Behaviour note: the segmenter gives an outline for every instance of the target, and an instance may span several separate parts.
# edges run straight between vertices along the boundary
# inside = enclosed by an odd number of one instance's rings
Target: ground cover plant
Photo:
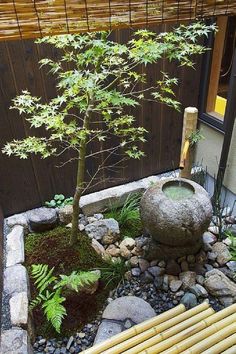
[[[141,197],[141,193],[129,194],[121,208],[115,205],[111,205],[109,209],[105,214],[105,218],[113,218],[118,221],[121,233],[122,238],[129,237],[134,238],[142,234],[142,225],[140,216],[139,207]]]
[[[28,235],[25,241],[26,261],[26,266],[29,272],[30,276],[31,289],[32,299],[35,299],[40,293],[32,273],[32,265],[39,264],[43,264],[49,269],[53,269],[52,276],[59,280],[60,275],[70,276],[74,272],[82,271],[87,272],[94,269],[107,267],[107,263],[99,256],[91,246],[90,240],[82,233],[78,233],[78,242],[72,249],[69,244],[70,230],[60,227],[58,227],[53,230],[39,234],[37,233],[32,233]],[[107,286],[101,279],[98,289],[95,294],[85,294],[74,291],[66,291],[65,301],[63,301],[63,306],[66,310],[67,316],[63,319],[61,327],[61,333],[69,334],[82,328],[84,324],[92,320],[103,306],[103,304],[109,293],[111,287]],[[47,336],[57,336],[50,322],[45,321],[44,309],[42,307],[42,303],[38,306],[32,309],[35,323],[36,333]],[[42,283],[46,285],[48,273],[42,276]],[[118,283],[113,283],[112,286],[114,286]],[[54,291],[51,288],[51,293]],[[56,280],[53,278],[53,282]],[[40,292],[44,293],[44,290]]]
[[[67,314],[66,309],[63,304],[66,300],[67,294],[73,292],[79,293],[80,289],[90,285],[98,281],[100,275],[95,272],[88,272],[74,271],[68,275],[64,275],[60,274],[58,278],[53,274],[54,270],[54,267],[50,269],[47,264],[37,264],[32,266],[31,274],[35,285],[38,291],[38,294],[35,299],[31,301],[30,308],[31,310],[39,305],[41,305],[45,315],[46,315],[47,319],[52,325],[59,334],[60,332],[62,321]]]
[[[73,202],[73,197],[64,198],[66,197],[62,194],[56,194],[50,201],[46,201],[44,205],[50,208],[63,207],[66,205],[71,205]]]
[[[6,145],[2,151],[9,156],[14,155],[26,160],[31,153],[38,154],[44,159],[52,155],[61,156],[70,149],[72,158],[68,161],[78,160],[76,182],[73,200],[73,214],[70,244],[74,245],[77,241],[79,206],[81,195],[87,191],[91,186],[102,182],[99,173],[103,170],[115,169],[127,158],[139,159],[143,154],[138,143],[145,141],[147,132],[142,126],[137,127],[135,116],[130,113],[130,109],[141,104],[143,100],[160,102],[179,110],[181,106],[175,96],[173,88],[178,82],[176,78],[172,78],[166,73],[160,73],[160,77],[151,87],[147,83],[145,70],[140,71],[140,67],[154,64],[163,58],[170,61],[176,61],[176,65],[194,66],[193,55],[203,53],[208,49],[198,43],[198,39],[203,36],[207,36],[210,31],[215,30],[215,26],[196,22],[186,26],[181,25],[172,31],[158,34],[147,30],[139,30],[135,32],[131,40],[126,44],[122,44],[111,41],[107,32],[90,33],[70,35],[64,35],[41,38],[38,42],[47,43],[61,50],[61,57],[56,61],[46,58],[40,61],[41,65],[50,67],[50,72],[57,78],[57,96],[44,103],[40,97],[34,97],[26,90],[14,99],[12,108],[17,109],[34,129],[44,127],[47,132],[41,137],[33,135],[21,140],[14,140]],[[85,181],[86,163],[91,158],[97,159],[103,153],[103,161],[96,169],[94,174],[90,176],[89,181]],[[97,142],[101,145],[94,152],[91,147],[92,142]],[[112,158],[116,155],[116,163]]]

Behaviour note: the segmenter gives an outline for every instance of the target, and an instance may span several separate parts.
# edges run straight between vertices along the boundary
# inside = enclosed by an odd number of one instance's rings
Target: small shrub
[[[73,202],[73,197],[65,198],[66,197],[62,194],[56,194],[52,200],[48,201],[45,202],[45,206],[46,206],[50,208],[63,207],[66,205],[71,205]]]
[[[74,271],[69,275],[59,275],[59,277],[53,275],[54,267],[49,269],[48,265],[44,264],[37,264],[32,266],[31,274],[34,279],[34,284],[38,291],[38,294],[35,299],[31,301],[30,306],[31,311],[37,306],[41,305],[42,309],[47,319],[52,325],[59,334],[62,322],[62,321],[67,314],[66,308],[61,304],[66,301],[66,297],[64,296],[66,292],[71,291],[79,292],[82,287],[89,285],[95,282],[99,279],[99,275],[94,272],[78,272]]]
[[[142,226],[140,216],[139,208],[141,196],[141,193],[137,193],[135,194],[130,194],[127,198],[123,206],[119,208],[115,206],[111,206],[110,210],[105,214],[106,218],[114,218],[118,222],[123,238],[127,237],[131,237],[133,238],[138,236],[142,231]]]
[[[230,247],[229,245],[229,250],[231,254],[232,257],[231,260],[236,261],[236,238],[234,234],[229,230],[227,230],[224,232],[224,236],[229,238],[231,242]]]
[[[116,258],[109,257],[108,259],[107,257],[107,265],[98,269],[101,271],[101,276],[102,280],[106,283],[106,286],[109,286],[111,284],[115,284],[115,285],[121,282],[124,278],[125,273],[130,269],[130,268],[123,259],[119,258],[120,257]]]

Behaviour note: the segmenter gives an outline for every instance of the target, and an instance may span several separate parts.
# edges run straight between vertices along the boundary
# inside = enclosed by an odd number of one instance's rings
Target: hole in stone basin
[[[179,200],[188,198],[192,197],[192,196],[195,192],[194,188],[188,183],[184,181],[179,180],[175,180],[173,181],[169,181],[164,184],[162,188],[163,193],[169,198],[173,200]]]

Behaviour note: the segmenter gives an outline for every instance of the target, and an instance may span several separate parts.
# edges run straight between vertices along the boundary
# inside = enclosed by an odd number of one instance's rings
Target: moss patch
[[[124,238],[128,237],[135,238],[141,235],[142,235],[143,231],[143,227],[140,219],[135,222],[130,221],[132,222],[127,221],[125,225],[120,227],[120,229],[121,237]]]
[[[41,263],[46,264],[50,267],[55,267],[55,274],[68,274],[74,270],[87,270],[96,267],[100,267],[105,263],[102,259],[95,251],[92,247],[90,239],[84,233],[78,233],[78,241],[76,245],[72,247],[69,244],[69,239],[71,230],[62,227],[58,227],[53,230],[39,234],[32,233],[27,236],[25,244],[26,256],[26,265],[28,266]]]
[[[78,233],[78,241],[76,245],[72,247],[68,244],[71,230],[63,227],[58,227],[53,230],[39,234],[33,233],[26,236],[25,244],[26,258],[26,267],[29,269],[32,264],[48,264],[49,267],[55,267],[55,274],[69,274],[74,270],[90,270],[94,268],[103,268],[106,264],[102,259],[95,251],[92,247],[90,239],[84,233]],[[61,335],[65,336],[80,330],[87,323],[95,319],[98,313],[103,307],[105,300],[109,296],[110,287],[106,287],[101,283],[96,293],[92,295],[74,293],[70,294],[65,303],[66,310],[68,315],[63,322]],[[37,335],[42,335],[46,337],[57,336],[52,327],[48,324],[40,307],[34,310],[35,329]],[[32,297],[35,297],[36,291],[32,279],[30,279]]]

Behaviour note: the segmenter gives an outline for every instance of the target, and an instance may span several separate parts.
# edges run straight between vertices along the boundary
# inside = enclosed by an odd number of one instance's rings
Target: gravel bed
[[[154,283],[142,284],[139,279],[132,278],[130,281],[125,281],[121,284],[112,292],[104,305],[104,309],[109,302],[119,297],[130,295],[133,295],[141,298],[149,303],[154,309],[157,315],[170,309],[179,304],[185,292],[181,291],[174,293],[170,291],[166,292],[160,290],[156,290]],[[34,350],[34,354],[40,354],[47,353],[60,354],[79,353],[89,347],[93,344],[100,321],[101,315],[99,315],[97,320],[88,324],[79,332],[69,338],[65,337],[60,340],[54,338],[47,340],[40,336],[36,340],[35,344],[33,346]],[[211,305],[216,311],[220,311],[223,307],[216,298],[209,296],[208,298]]]

